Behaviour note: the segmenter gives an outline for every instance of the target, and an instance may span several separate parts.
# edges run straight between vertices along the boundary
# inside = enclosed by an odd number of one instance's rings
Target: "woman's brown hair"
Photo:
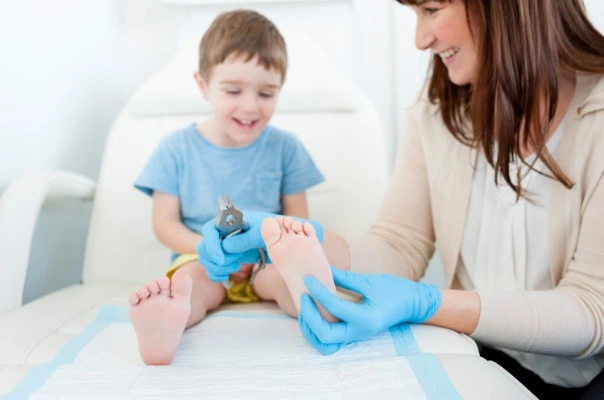
[[[446,67],[438,55],[433,56],[428,85],[428,95],[431,102],[439,105],[445,125],[456,138],[466,144],[482,148],[489,163],[494,167],[496,179],[501,174],[506,182],[519,196],[523,194],[520,182],[515,186],[510,176],[510,163],[518,158],[526,164],[520,153],[520,146],[529,144],[556,179],[570,189],[574,184],[564,173],[545,146],[547,135],[558,104],[558,80],[563,71],[581,71],[604,74],[604,36],[596,30],[587,18],[582,0],[462,0],[465,6],[468,22],[476,39],[479,68],[474,85],[457,86],[449,80]],[[421,5],[426,0],[397,0],[400,4]],[[464,122],[469,119],[472,123],[470,132]],[[520,135],[522,128],[531,134]],[[542,110],[546,110],[546,119],[542,119]],[[440,0],[445,3],[453,0]]]

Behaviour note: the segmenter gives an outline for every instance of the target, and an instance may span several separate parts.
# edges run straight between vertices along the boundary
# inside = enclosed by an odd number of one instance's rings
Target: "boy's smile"
[[[248,146],[257,139],[273,114],[282,82],[282,75],[274,69],[267,70],[258,61],[257,56],[246,62],[247,57],[231,55],[224,62],[215,66],[207,83],[196,71],[195,78],[206,100],[210,102],[213,110],[213,116],[204,122],[199,128],[202,135],[217,146],[234,148]]]

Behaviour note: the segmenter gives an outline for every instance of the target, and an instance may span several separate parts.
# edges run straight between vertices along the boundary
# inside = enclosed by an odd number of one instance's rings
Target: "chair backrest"
[[[174,129],[202,119],[209,111],[192,79],[197,54],[196,43],[185,47],[169,64],[137,91],[116,119],[107,140],[95,197],[85,259],[83,278],[85,283],[115,281],[139,283],[163,274],[169,262],[169,251],[154,236],[151,224],[151,200],[133,188],[134,181],[160,139]],[[386,153],[382,129],[375,109],[357,88],[337,72],[322,52],[302,35],[293,32],[284,34],[288,47],[290,70],[271,124],[298,135],[325,176],[327,181],[308,192],[311,216],[323,223],[325,227],[346,237],[358,235],[367,229],[375,215],[387,182]]]

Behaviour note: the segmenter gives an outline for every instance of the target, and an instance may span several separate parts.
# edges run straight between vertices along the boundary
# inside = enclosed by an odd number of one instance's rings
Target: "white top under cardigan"
[[[530,290],[547,290],[555,287],[550,271],[548,258],[547,217],[551,179],[518,162],[511,166],[510,173],[513,183],[517,182],[517,173],[519,168],[523,188],[527,190],[527,196],[517,200],[516,194],[501,177],[496,185],[494,179],[494,170],[482,152],[478,157],[472,183],[466,223],[461,248],[462,263],[457,271],[457,278],[464,289],[525,291]],[[600,367],[594,360],[576,360],[501,349],[526,368],[536,373],[547,382],[564,386],[583,386],[587,379],[599,371]],[[563,124],[547,142],[548,150],[553,153],[562,134]],[[538,159],[534,164],[537,171],[547,172],[547,168]],[[529,165],[535,158],[534,154],[526,160]]]

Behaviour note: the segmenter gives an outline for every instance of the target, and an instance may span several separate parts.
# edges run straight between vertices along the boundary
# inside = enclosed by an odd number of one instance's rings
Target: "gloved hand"
[[[222,244],[222,249],[227,253],[233,254],[246,252],[251,249],[260,248],[264,248],[266,251],[266,246],[261,236],[260,232],[262,223],[265,218],[274,217],[278,216],[274,214],[256,211],[243,211],[243,215],[249,226],[247,231],[232,236],[225,239]],[[322,225],[318,222],[313,220],[308,220],[313,226],[316,232],[317,237],[322,243],[324,234]],[[294,219],[304,222],[305,220],[301,218],[294,217]]]
[[[321,355],[329,355],[337,351],[347,343],[324,343],[320,341],[303,317],[301,312],[298,318],[298,324],[303,336],[309,344],[317,350]],[[313,313],[318,311],[314,302],[307,294],[302,294],[301,301],[301,305],[302,309],[307,308],[313,309]],[[321,330],[327,331],[331,330],[331,324],[326,321],[319,315],[318,318],[317,323],[321,324]]]
[[[224,282],[228,280],[229,275],[235,273],[240,270],[242,264],[249,263],[251,264],[259,262],[259,253],[257,247],[244,252],[236,254],[228,254],[223,251],[222,244],[218,231],[215,226],[214,220],[208,222],[203,226],[202,231],[203,236],[196,246],[196,250],[198,254],[198,259],[200,263],[206,270],[209,279],[215,282]]]
[[[332,267],[333,278],[337,286],[359,293],[363,298],[358,304],[342,299],[328,291],[318,280],[310,276],[304,278],[305,284],[313,298],[318,302],[330,313],[342,321],[334,323],[328,323],[321,317],[315,304],[309,295],[303,294],[301,300],[301,311],[299,315],[299,325],[305,339],[322,354],[331,354],[350,342],[362,340],[402,322],[419,323],[426,321],[436,313],[441,303],[441,290],[436,286],[412,281],[391,275],[379,274],[357,274]]]
[[[254,211],[243,211],[243,215],[249,226],[247,231],[225,238],[222,242],[213,220],[207,222],[202,229],[203,238],[198,243],[196,248],[200,262],[206,269],[210,280],[217,282],[223,282],[227,280],[229,275],[239,271],[241,264],[257,263],[261,260],[258,248],[267,249],[260,233],[261,225],[265,218],[275,218],[278,214]],[[310,221],[313,225],[321,242],[323,238],[323,228],[317,221]],[[266,262],[270,264],[270,258],[265,250]]]

